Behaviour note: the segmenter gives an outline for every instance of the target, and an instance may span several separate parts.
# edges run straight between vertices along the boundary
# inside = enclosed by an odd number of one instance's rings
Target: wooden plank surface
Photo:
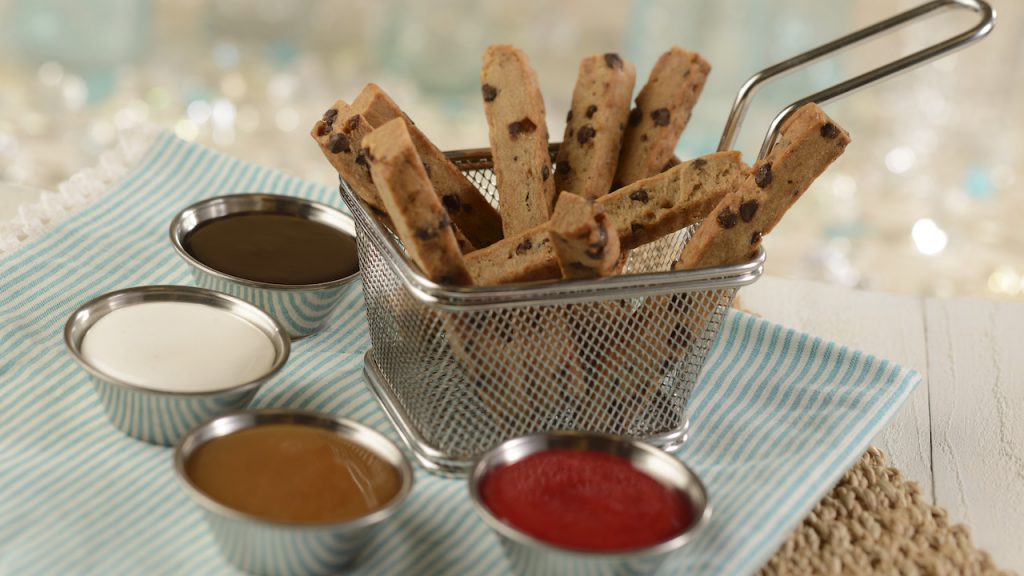
[[[918,482],[928,498],[932,500],[931,450],[927,361],[923,304],[919,299],[888,294],[856,290],[804,281],[765,276],[753,285],[739,290],[738,306],[773,322],[891,360],[921,372],[925,379],[912,394],[897,416],[875,441],[875,445],[885,452],[889,463],[898,468],[910,479]]]
[[[926,304],[927,337],[930,351],[929,375],[932,397],[933,465],[936,503],[948,511],[951,519],[969,525],[976,545],[989,551],[998,566],[1024,572],[1024,305],[1019,303],[961,300],[928,300]]]

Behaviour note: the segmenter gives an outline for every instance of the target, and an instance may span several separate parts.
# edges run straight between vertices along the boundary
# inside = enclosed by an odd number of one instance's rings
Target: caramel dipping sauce
[[[255,281],[283,285],[308,285],[329,282],[350,276],[358,271],[357,247],[353,237],[328,225],[296,215],[259,212],[245,212],[225,216],[202,223],[187,235],[182,242],[183,248],[196,259],[212,269],[235,277]]]
[[[185,472],[198,489],[214,500],[230,508],[265,520],[288,523],[337,523],[362,517],[386,506],[401,491],[402,479],[398,469],[362,445],[340,437],[329,429],[293,424],[268,424],[240,430],[211,440],[198,447],[185,462]]]

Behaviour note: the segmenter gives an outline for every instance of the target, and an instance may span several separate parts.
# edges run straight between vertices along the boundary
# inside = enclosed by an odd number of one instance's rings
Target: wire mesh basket
[[[436,285],[407,264],[401,243],[342,182],[341,193],[354,216],[372,348],[366,355],[366,377],[401,434],[424,465],[437,471],[460,472],[474,457],[507,438],[551,429],[595,431],[641,438],[668,449],[684,441],[687,427],[686,405],[724,314],[739,287],[755,281],[763,271],[764,253],[741,265],[704,271],[669,272],[693,230],[683,230],[631,251],[624,275],[604,279],[528,285],[455,289]],[[449,156],[493,203],[498,199],[488,150],[454,152]]]
[[[632,250],[623,275],[599,279],[457,289],[432,283],[409,264],[400,241],[342,179],[340,191],[354,218],[372,347],[365,356],[366,379],[401,436],[425,469],[441,473],[464,473],[478,455],[509,438],[553,429],[602,432],[642,439],[665,449],[677,448],[687,439],[687,404],[726,311],[740,287],[752,283],[763,273],[765,251],[740,265],[705,270],[669,271],[693,232],[694,226]],[[739,91],[718,149],[730,149],[751,97],[762,83],[857,43],[941,9],[966,8],[981,15],[980,23],[966,32],[795,102],[774,119],[759,155],[767,155],[785,118],[807,101],[821,104],[979,40],[991,31],[995,12],[982,0],[935,0],[754,74]],[[448,156],[496,207],[498,197],[489,149],[448,152]]]

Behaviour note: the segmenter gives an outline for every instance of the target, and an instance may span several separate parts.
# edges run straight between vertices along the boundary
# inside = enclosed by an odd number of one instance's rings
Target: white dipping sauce
[[[266,374],[275,360],[275,350],[270,338],[250,322],[225,310],[202,304],[178,302],[146,302],[111,311],[88,329],[81,344],[81,352],[86,362],[99,371],[117,380],[153,390],[177,392],[207,392],[221,390],[252,381]]]

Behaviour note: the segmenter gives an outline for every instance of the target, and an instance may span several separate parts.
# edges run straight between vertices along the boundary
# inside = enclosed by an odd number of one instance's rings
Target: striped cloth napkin
[[[170,450],[129,439],[109,425],[85,373],[74,364],[62,341],[62,327],[70,313],[87,299],[115,289],[148,284],[190,284],[189,272],[172,250],[167,237],[168,222],[183,207],[204,197],[244,191],[268,191],[342,205],[336,191],[231,158],[163,133],[127,175],[100,198],[0,261],[0,574],[235,574],[220,557],[199,510],[175,483]],[[733,311],[728,316],[691,401],[692,435],[680,455],[704,478],[715,511],[703,533],[662,568],[664,574],[747,574],[757,570],[865,449],[921,379],[914,371]],[[464,481],[439,478],[418,470],[413,495],[394,520],[381,529],[365,551],[356,574],[502,574],[508,570],[496,538],[472,512]],[[319,410],[352,418],[398,439],[362,378],[362,355],[370,346],[361,291],[353,291],[325,333],[295,343],[288,366],[262,389],[254,405]]]

